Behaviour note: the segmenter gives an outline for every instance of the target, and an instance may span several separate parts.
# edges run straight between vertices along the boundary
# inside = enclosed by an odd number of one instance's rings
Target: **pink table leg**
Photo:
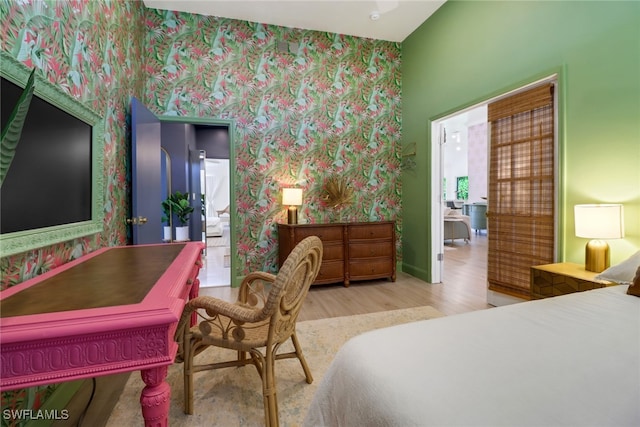
[[[146,386],[142,391],[140,400],[144,421],[145,419],[145,427],[168,427],[168,419],[170,404],[171,389],[166,380],[168,370],[168,366],[155,367],[157,368],[146,369],[141,371],[141,376]]]

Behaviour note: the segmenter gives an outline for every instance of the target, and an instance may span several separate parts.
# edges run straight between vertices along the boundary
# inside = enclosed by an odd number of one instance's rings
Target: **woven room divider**
[[[555,200],[555,177],[554,86],[549,82],[498,100],[488,105],[488,120],[490,124],[490,158],[488,212],[488,266],[487,279],[491,290],[522,298],[529,299],[530,291],[530,266],[554,262],[555,224],[554,220]]]

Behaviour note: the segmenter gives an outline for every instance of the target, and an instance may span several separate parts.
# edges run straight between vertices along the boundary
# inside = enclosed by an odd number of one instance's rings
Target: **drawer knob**
[[[191,278],[187,280],[187,284],[190,285],[194,284],[193,283],[193,278],[192,280]]]

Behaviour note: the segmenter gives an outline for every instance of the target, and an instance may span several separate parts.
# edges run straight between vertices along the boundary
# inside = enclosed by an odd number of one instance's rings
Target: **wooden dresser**
[[[392,220],[382,222],[341,223],[329,224],[278,224],[279,248],[279,267],[283,264],[289,254],[298,243],[305,238],[313,235],[319,237],[323,243],[323,261],[318,275],[314,285],[342,282],[345,286],[349,286],[351,281],[384,278],[396,279],[396,263],[395,224]]]

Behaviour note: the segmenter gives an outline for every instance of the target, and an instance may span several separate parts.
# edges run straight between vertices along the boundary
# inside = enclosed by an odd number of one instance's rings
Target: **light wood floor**
[[[381,311],[429,305],[448,315],[483,309],[491,307],[486,302],[486,266],[487,238],[486,234],[473,234],[470,244],[460,240],[445,242],[443,282],[439,284],[429,284],[405,273],[398,273],[396,282],[385,280],[354,282],[347,288],[339,284],[316,286],[311,287],[299,317],[300,321]],[[199,295],[209,295],[230,301],[235,301],[237,294],[237,288],[223,287],[202,287]]]

